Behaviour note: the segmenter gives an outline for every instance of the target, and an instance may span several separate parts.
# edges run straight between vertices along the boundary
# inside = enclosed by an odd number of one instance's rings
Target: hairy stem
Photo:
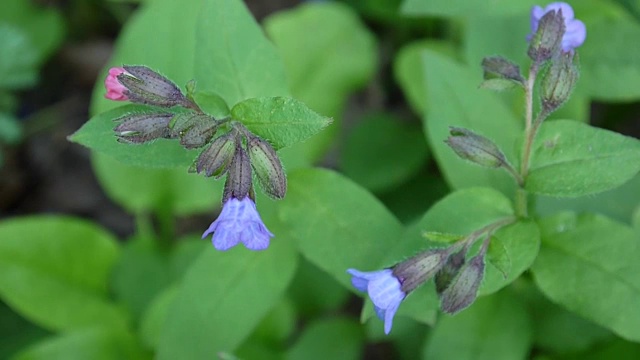
[[[523,143],[522,156],[520,164],[520,172],[518,180],[519,187],[517,190],[515,202],[516,204],[516,215],[520,217],[528,217],[527,194],[525,188],[529,167],[529,162],[531,154],[531,150],[534,138],[540,123],[537,119],[533,122],[533,97],[535,81],[539,68],[539,64],[534,62],[530,68],[528,77],[524,88],[525,96],[525,139]]]

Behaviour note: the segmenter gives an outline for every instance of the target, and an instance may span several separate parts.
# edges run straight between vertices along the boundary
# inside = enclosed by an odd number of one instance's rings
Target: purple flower
[[[539,6],[534,6],[531,11],[531,33],[527,39],[529,41],[537,31],[540,19],[547,13],[553,10],[557,11],[561,10],[566,29],[561,42],[561,47],[564,52],[570,52],[583,44],[586,38],[586,28],[583,22],[574,18],[574,12],[572,8],[569,4],[562,2],[555,2],[546,6],[544,9]]]
[[[407,295],[401,289],[401,284],[398,278],[393,275],[393,271],[389,269],[371,272],[363,272],[349,268],[347,272],[353,276],[351,281],[353,286],[360,291],[366,291],[373,302],[375,311],[378,317],[384,321],[384,329],[386,335],[390,333],[392,326],[393,318],[400,304]]]
[[[231,198],[225,203],[219,216],[204,233],[202,238],[204,238],[213,232],[212,240],[214,247],[218,250],[225,251],[235,246],[241,241],[249,250],[263,250],[268,248],[270,238],[274,236],[265,226],[256,209],[256,206],[252,199],[247,196],[240,200],[236,198]]]

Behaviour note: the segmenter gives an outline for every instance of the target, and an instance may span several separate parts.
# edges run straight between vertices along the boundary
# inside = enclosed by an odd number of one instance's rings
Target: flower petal
[[[384,330],[387,335],[390,333],[392,327],[393,321],[394,316],[398,309],[400,304],[400,301],[394,304],[393,304],[388,308],[386,310],[384,314]]]

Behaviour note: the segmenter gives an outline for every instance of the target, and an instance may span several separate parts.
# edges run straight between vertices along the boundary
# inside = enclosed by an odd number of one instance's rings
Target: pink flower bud
[[[109,73],[105,80],[105,87],[107,91],[105,98],[116,101],[125,101],[129,99],[125,93],[128,89],[119,82],[117,78],[120,74],[124,73],[128,74],[124,68],[120,67],[114,67],[109,69]]]

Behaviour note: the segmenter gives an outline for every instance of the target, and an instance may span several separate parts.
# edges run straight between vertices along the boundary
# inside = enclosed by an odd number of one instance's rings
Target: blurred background
[[[121,239],[129,239],[139,226],[135,214],[144,211],[146,199],[129,201],[113,183],[126,178],[108,179],[110,170],[118,167],[109,159],[95,160],[88,149],[66,140],[93,115],[106,107],[101,101],[103,76],[119,36],[145,5],[156,0],[1,0],[0,8],[0,219],[36,214],[65,214],[95,221]],[[514,53],[525,50],[524,36],[528,31],[527,13],[513,11],[499,27],[491,16],[472,17],[468,14],[434,13],[407,17],[399,13],[401,0],[342,0],[344,11],[355,19],[356,33],[362,37],[364,59],[348,63],[355,56],[350,48],[327,48],[337,57],[326,59],[328,68],[347,66],[351,74],[334,75],[346,81],[324,85],[339,92],[335,101],[293,83],[291,92],[317,111],[341,120],[328,138],[331,143],[312,160],[326,167],[337,169],[372,192],[404,223],[410,223],[450,190],[440,174],[422,133],[423,102],[416,51],[425,48],[432,49],[472,66],[479,65],[481,57],[476,54],[492,55],[505,48]],[[631,136],[640,138],[640,93],[632,83],[634,89],[598,92],[598,82],[588,79],[578,85],[578,92],[563,110],[563,115]],[[623,189],[583,200],[572,200],[561,204],[551,199],[538,203],[540,213],[551,213],[560,207],[586,209],[592,207],[618,220],[630,222],[638,199],[627,195],[640,193],[640,181],[637,177]],[[0,301],[0,359],[8,358],[24,347],[52,334],[26,320]],[[399,320],[394,345],[382,340],[380,329],[369,330],[374,341],[356,355],[369,359],[411,358],[423,344],[407,335],[425,334],[428,327]],[[362,302],[330,279],[325,279],[326,297],[315,304],[309,294],[291,294],[297,310],[308,318],[327,312],[345,312],[357,318]],[[174,232],[179,235],[202,232],[212,220],[216,199],[212,198],[183,210],[177,206]],[[247,7],[261,24],[277,22],[276,15],[303,6],[305,2],[290,0],[246,0]],[[632,0],[605,1],[586,13],[594,20],[604,7],[611,20],[622,18],[636,27],[640,16],[640,3]],[[640,68],[640,54],[636,43],[626,45],[633,54],[623,61],[599,48],[585,51],[586,67],[593,71],[594,57],[614,57],[621,69]],[[323,276],[318,268],[303,260],[294,282]],[[309,23],[308,33],[320,32],[335,25],[331,17],[323,23]],[[504,39],[491,36],[508,32],[517,49],[506,45],[492,46],[491,39],[498,43]],[[272,316],[293,318],[290,307],[281,305]],[[515,109],[522,107],[519,99],[506,97],[506,101]],[[150,218],[151,226],[162,226],[161,214]],[[267,35],[274,38],[279,35],[275,23]],[[379,164],[393,164],[401,158],[398,167],[380,167]],[[473,34],[483,34],[484,40],[475,39]],[[574,348],[579,352],[587,347],[580,344]],[[509,26],[519,22],[517,33]],[[634,36],[638,32],[628,31],[625,36]],[[292,63],[285,53],[285,65]],[[478,81],[482,72],[477,66]]]

